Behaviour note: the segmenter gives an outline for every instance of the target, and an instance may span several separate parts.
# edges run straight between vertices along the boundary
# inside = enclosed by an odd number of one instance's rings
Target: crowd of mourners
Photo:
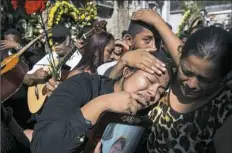
[[[82,152],[88,138],[89,132],[95,125],[102,113],[106,111],[136,115],[148,116],[152,123],[143,145],[136,153],[232,153],[232,32],[214,26],[206,27],[194,27],[190,30],[189,35],[180,38],[173,33],[170,25],[164,21],[158,13],[149,9],[142,9],[133,13],[128,29],[124,30],[120,39],[115,39],[113,35],[108,32],[106,27],[99,32],[93,33],[84,43],[81,38],[74,41],[71,37],[70,29],[60,24],[53,27],[52,34],[55,50],[52,55],[55,60],[62,60],[65,55],[74,49],[76,50],[59,71],[61,75],[63,69],[67,71],[66,78],[58,80],[50,75],[48,70],[50,53],[46,50],[45,44],[41,46],[31,47],[20,56],[20,60],[27,64],[28,70],[18,91],[1,104],[1,153],[61,153]],[[14,29],[8,29],[2,34],[3,38],[0,42],[1,54],[1,61],[21,50],[26,44],[22,38],[21,33]],[[29,113],[27,94],[28,88],[42,82],[45,83],[47,97],[41,109],[35,113]],[[102,145],[100,141],[93,152],[100,153]],[[118,149],[117,153],[126,153]],[[2,90],[8,87],[1,86]]]

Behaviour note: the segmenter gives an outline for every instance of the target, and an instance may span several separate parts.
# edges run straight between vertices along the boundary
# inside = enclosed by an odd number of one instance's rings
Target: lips
[[[138,93],[139,96],[147,102],[149,102],[151,98],[149,97],[151,96],[146,96]]]
[[[182,92],[183,91],[185,95],[193,96],[199,94],[199,92],[194,92],[194,91],[190,89],[186,89],[184,86],[183,88]]]

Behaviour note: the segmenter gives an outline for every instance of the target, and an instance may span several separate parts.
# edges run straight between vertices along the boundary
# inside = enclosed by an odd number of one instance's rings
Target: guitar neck
[[[66,54],[60,61],[56,67],[56,69],[57,71],[61,69],[61,68],[69,59],[74,53],[75,51],[76,53],[77,49],[75,46],[71,51]]]
[[[91,29],[91,30],[81,35],[83,36],[80,37],[81,41],[82,39],[85,43],[89,37],[93,34],[94,30],[95,29]]]
[[[12,55],[12,57],[8,59],[3,61],[2,63],[1,61],[1,68],[10,62],[14,59],[19,57],[21,55],[26,51],[27,51],[27,49],[31,47],[36,41],[43,37],[44,34],[42,34],[40,35],[33,40],[25,46],[19,51],[18,52],[18,53]]]
[[[44,34],[40,34],[40,35],[26,45],[17,53],[14,55],[19,56],[24,53],[27,49],[31,47],[31,45],[32,45],[38,40],[44,36]]]

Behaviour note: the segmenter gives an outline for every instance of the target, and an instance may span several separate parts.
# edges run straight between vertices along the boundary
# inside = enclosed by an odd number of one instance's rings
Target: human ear
[[[123,39],[123,43],[124,41],[129,47],[130,48],[131,48],[133,39],[131,35],[129,34],[125,34],[127,35],[124,35],[122,39]]]
[[[123,77],[126,78],[130,77],[133,73],[133,71],[128,68],[130,67],[125,67],[123,70]]]

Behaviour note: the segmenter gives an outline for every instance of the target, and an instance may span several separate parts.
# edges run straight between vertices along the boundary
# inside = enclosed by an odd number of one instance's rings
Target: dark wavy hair
[[[19,42],[20,44],[24,43],[22,39],[22,36],[20,32],[15,29],[8,29],[8,30],[4,32],[4,36],[9,35],[11,35],[15,36],[15,41]]]
[[[111,40],[115,40],[114,39],[113,35],[107,32],[103,31],[102,32],[96,33],[89,39],[83,49],[84,49],[81,61],[78,64],[75,68],[75,69],[79,69],[82,70],[86,68],[89,68],[92,73],[95,73],[97,67],[104,63],[104,50]]]
[[[211,61],[216,67],[219,71],[217,72],[221,74],[221,77],[225,77],[232,69],[231,64],[232,66],[232,35],[231,33],[226,31],[221,28],[216,27],[214,26],[210,26],[212,27],[207,27],[200,29],[191,35],[186,42],[182,49],[181,58],[181,59],[185,59],[187,57],[192,55]]]
[[[161,37],[158,31],[152,26],[146,23],[141,21],[137,21],[131,20],[128,28],[128,34],[129,34],[133,37],[131,38],[135,38],[135,36],[143,31],[143,29],[147,29],[151,31],[153,34],[154,35],[156,48],[159,50],[160,49],[161,41]]]

